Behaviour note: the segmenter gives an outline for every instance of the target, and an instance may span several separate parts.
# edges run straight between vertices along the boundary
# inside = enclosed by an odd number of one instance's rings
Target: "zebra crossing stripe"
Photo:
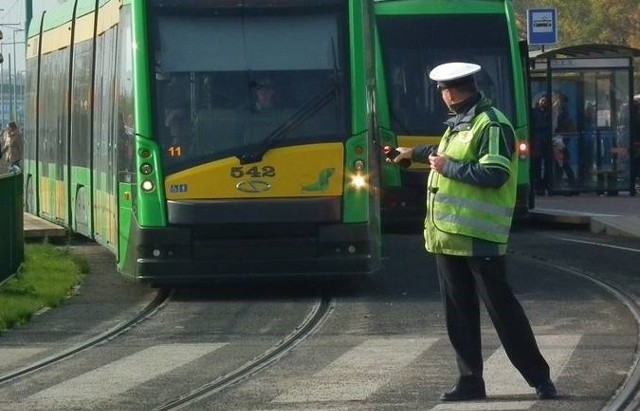
[[[442,403],[430,409],[430,411],[511,411],[526,410],[532,407],[535,403],[535,401],[484,401],[482,402],[468,402],[446,403]]]
[[[497,401],[491,401],[492,396],[504,398],[505,397],[525,395],[534,398],[535,392],[533,388],[529,386],[511,363],[502,347],[488,358],[484,365],[484,376],[488,399],[476,402],[446,403],[439,404],[431,409],[431,411],[488,411],[511,410],[526,410],[532,407],[536,402],[531,400]],[[571,356],[581,339],[581,335],[540,335],[536,337],[540,350],[550,366],[552,380],[556,380],[567,364]]]
[[[276,397],[271,403],[290,403],[356,401],[363,401],[397,376],[399,372],[432,346],[440,338],[375,338],[367,340],[345,353],[327,366],[309,378],[297,380],[293,388]],[[80,402],[106,400],[223,347],[226,343],[212,344],[170,344],[151,347],[36,393],[28,398],[26,402],[69,404]],[[499,348],[485,362],[485,376],[488,397],[495,396],[498,401],[491,400],[459,403],[442,403],[433,407],[431,411],[476,411],[525,410],[531,408],[536,402],[528,399],[524,400],[504,401],[505,397],[525,395],[535,399],[533,389],[527,385],[508,359],[503,348]],[[556,379],[563,370],[581,339],[581,335],[539,335],[537,339],[539,347],[550,365],[552,378]],[[1,349],[0,358],[24,358],[38,353],[41,349]]]
[[[503,348],[501,348],[493,353],[485,363],[485,382],[487,386],[487,396],[498,395],[502,396],[507,395],[513,395],[532,394],[533,390],[525,381],[509,360]],[[536,337],[540,350],[550,366],[552,380],[554,380],[562,371],[568,362],[573,352],[581,339],[581,335],[540,335]]]
[[[4,366],[12,365],[41,352],[46,350],[43,348],[4,348],[0,350],[0,363]]]
[[[439,339],[437,338],[377,338],[367,340],[341,356],[310,378],[297,381],[297,387],[278,396],[271,402],[282,403],[295,403],[333,401],[353,401],[364,400],[392,378],[394,374],[409,364]]]
[[[160,345],[148,348],[46,389],[28,397],[28,401],[54,401],[62,403],[70,402],[103,400],[111,398],[160,375],[168,372],[227,345],[227,343],[218,343],[214,344],[174,344]]]

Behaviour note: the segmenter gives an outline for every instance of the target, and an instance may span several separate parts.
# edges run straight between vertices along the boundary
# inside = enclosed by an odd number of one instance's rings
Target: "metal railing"
[[[23,204],[24,199],[23,190],[23,174],[21,170],[15,167],[6,172],[0,171],[0,282],[15,274],[24,260],[24,237],[23,233],[24,229]]]

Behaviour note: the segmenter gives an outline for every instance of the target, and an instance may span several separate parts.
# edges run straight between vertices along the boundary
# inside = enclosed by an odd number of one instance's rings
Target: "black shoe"
[[[547,379],[541,383],[536,386],[536,394],[539,399],[547,400],[548,399],[553,399],[557,397],[557,391],[555,386],[552,381]]]
[[[486,394],[484,381],[480,378],[472,377],[461,377],[456,385],[449,391],[442,394],[440,398],[443,401],[462,401],[482,399],[486,399]]]

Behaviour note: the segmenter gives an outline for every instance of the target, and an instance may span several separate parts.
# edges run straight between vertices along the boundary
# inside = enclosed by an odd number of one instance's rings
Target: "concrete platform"
[[[67,235],[67,230],[63,227],[61,227],[51,222],[28,213],[24,213],[24,237],[27,239],[35,239],[53,237],[63,237]]]
[[[535,197],[535,207],[530,211],[531,219],[547,223],[583,225],[592,232],[620,236],[640,238],[640,196],[621,195],[615,196],[600,196],[593,193],[583,193],[576,196],[557,196]]]
[[[591,232],[612,235],[630,237],[636,237],[640,238],[640,217],[632,216],[619,216],[609,217],[595,216],[591,218],[590,229]]]

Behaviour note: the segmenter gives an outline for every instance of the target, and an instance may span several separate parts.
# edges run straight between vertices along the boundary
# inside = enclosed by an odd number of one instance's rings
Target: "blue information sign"
[[[528,9],[527,17],[528,27],[528,41],[529,45],[549,45],[557,43],[557,16],[556,9]]]

